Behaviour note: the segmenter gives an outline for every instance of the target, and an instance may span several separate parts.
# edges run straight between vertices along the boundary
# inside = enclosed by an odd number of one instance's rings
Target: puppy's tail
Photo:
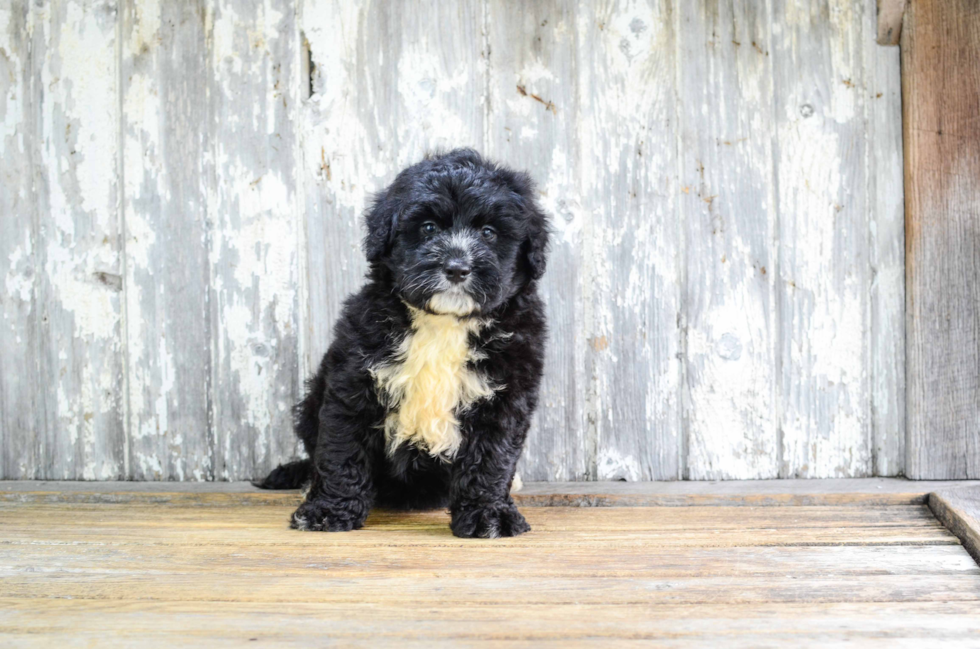
[[[310,480],[312,473],[312,459],[305,459],[281,464],[262,480],[252,481],[253,485],[258,488],[272,490],[295,489],[301,488]]]

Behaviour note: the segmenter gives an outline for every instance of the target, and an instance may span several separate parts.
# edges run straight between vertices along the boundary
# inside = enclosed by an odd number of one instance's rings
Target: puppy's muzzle
[[[445,263],[443,269],[446,278],[453,284],[460,284],[466,281],[470,274],[471,270],[470,266],[465,260],[458,258],[452,258]]]

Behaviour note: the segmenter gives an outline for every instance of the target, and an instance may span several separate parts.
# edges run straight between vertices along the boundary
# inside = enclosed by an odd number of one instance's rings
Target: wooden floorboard
[[[980,564],[980,487],[960,487],[943,489],[930,494],[928,502],[930,509],[943,524],[960,539],[963,545],[976,561]]]
[[[848,506],[925,504],[929,493],[937,490],[971,487],[980,488],[980,480],[946,481],[914,481],[898,478],[864,478],[856,479],[714,481],[594,482],[529,482],[513,497],[522,506],[738,506],[841,505]],[[81,481],[0,481],[0,501],[17,502],[140,502],[151,503],[178,502],[189,505],[266,504],[287,504],[296,501],[298,490],[262,491],[247,482],[103,482]]]
[[[446,512],[374,512],[363,529],[343,535],[289,531],[285,522],[299,495],[240,492],[59,491],[46,484],[40,491],[10,490],[0,496],[0,645],[27,647],[135,646],[139,647],[312,646],[504,646],[567,647],[642,646],[692,647],[858,646],[863,647],[976,646],[980,631],[980,568],[959,542],[906,487],[891,489],[903,499],[858,502],[861,491],[837,491],[821,505],[758,503],[749,484],[741,501],[733,488],[726,495],[735,506],[704,505],[701,491],[688,505],[612,507],[525,507],[533,532],[515,539],[465,540],[451,536]],[[101,502],[74,500],[76,493],[100,494]]]

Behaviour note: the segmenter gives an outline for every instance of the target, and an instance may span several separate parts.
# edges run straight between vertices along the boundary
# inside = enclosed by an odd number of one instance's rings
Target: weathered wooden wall
[[[915,0],[909,4],[902,33],[903,88],[906,95],[905,116],[908,255],[908,448],[907,471],[912,477],[941,479],[980,478],[980,4],[973,0]]]
[[[545,287],[552,328],[543,398],[522,466],[524,479],[706,479],[893,475],[904,472],[904,260],[899,52],[875,45],[875,0],[719,0],[388,2],[325,0],[78,0],[13,2],[0,6],[0,139],[3,282],[0,392],[1,478],[222,480],[255,477],[296,452],[288,414],[305,375],[327,347],[341,300],[362,281],[359,220],[368,195],[429,149],[467,145],[532,172],[554,221],[555,241]]]

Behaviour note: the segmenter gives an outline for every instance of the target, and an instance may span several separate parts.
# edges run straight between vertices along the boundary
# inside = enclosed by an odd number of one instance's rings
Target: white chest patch
[[[390,412],[384,423],[388,454],[392,453],[404,442],[428,452],[432,457],[453,458],[460,445],[461,438],[457,416],[477,401],[491,396],[497,388],[491,386],[485,378],[467,366],[468,361],[478,360],[479,356],[469,345],[470,334],[476,332],[482,323],[475,318],[460,319],[452,315],[437,315],[410,308],[412,316],[412,330],[401,343],[392,360],[371,370],[380,393]]]

